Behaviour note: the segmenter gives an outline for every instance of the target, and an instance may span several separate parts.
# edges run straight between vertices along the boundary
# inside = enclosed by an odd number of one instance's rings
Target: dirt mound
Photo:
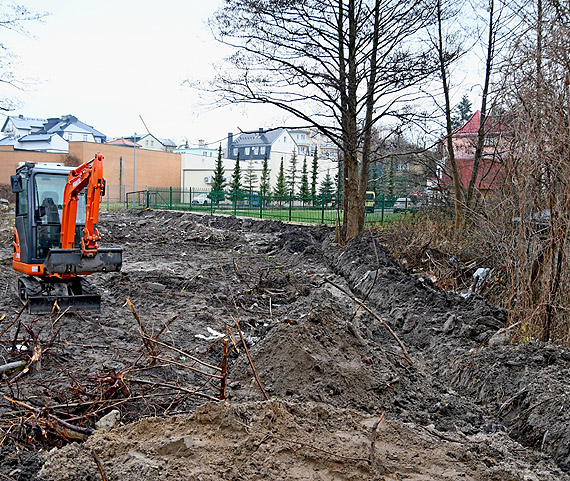
[[[100,314],[38,316],[18,315],[20,307],[8,288],[17,277],[10,267],[10,240],[2,246],[0,286],[7,294],[0,301],[5,320],[0,322],[2,364],[20,359],[29,362],[35,345],[41,347],[41,362],[24,375],[12,374],[5,377],[0,394],[31,406],[32,412],[8,399],[0,405],[0,437],[7,450],[25,442],[37,447],[59,446],[45,457],[44,479],[101,479],[90,450],[95,448],[109,479],[372,479],[529,479],[568,479],[545,455],[549,455],[568,471],[569,447],[567,385],[570,362],[567,352],[550,345],[504,346],[496,332],[504,326],[505,314],[476,297],[466,299],[444,292],[399,267],[369,232],[338,250],[330,228],[293,226],[278,222],[174,212],[139,211],[103,213],[100,224],[104,245],[124,247],[123,272],[93,277],[103,294]],[[51,415],[87,430],[112,409],[119,409],[122,424],[148,416],[161,416],[90,436],[84,444],[65,445]],[[194,371],[196,357],[214,367],[220,364],[224,335],[234,347],[229,357],[228,404],[202,404],[219,395],[219,382],[205,381]],[[39,464],[8,450],[0,472],[18,479],[29,479]],[[148,332],[161,339],[153,358],[141,337],[140,328],[125,300],[128,296]],[[235,319],[240,324],[261,381],[272,401],[265,403],[239,339]],[[376,462],[367,464],[372,424],[385,410],[386,418],[379,426]],[[409,353],[405,352],[383,323],[390,325]],[[9,474],[20,465],[28,477]],[[350,297],[357,296],[371,312]],[[540,452],[529,451],[517,441]]]
[[[270,479],[293,480],[374,480],[383,479],[452,480],[456,479],[500,481],[536,480],[547,481],[564,479],[564,474],[546,465],[541,457],[524,451],[536,463],[532,472],[517,459],[524,453],[500,433],[483,439],[448,441],[441,439],[428,428],[423,429],[397,421],[384,421],[378,425],[373,458],[370,453],[374,438],[372,430],[377,419],[349,410],[339,410],[323,404],[272,402],[263,403],[227,404],[205,404],[190,416],[144,420],[109,432],[98,432],[83,444],[72,444],[51,453],[39,474],[43,479],[58,481],[94,481],[101,478],[92,453],[96,454],[107,478],[127,480],[144,479],[148,481],[168,479],[189,480],[253,480]]]

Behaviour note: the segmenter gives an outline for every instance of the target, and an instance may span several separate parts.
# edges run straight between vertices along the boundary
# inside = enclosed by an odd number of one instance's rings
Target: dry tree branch
[[[329,283],[345,294],[350,298],[361,306],[383,325],[388,331],[391,335],[396,341],[402,350],[406,359],[411,366],[413,363],[404,344],[390,326],[375,313],[365,304],[357,298],[351,293],[346,290],[328,278],[324,278],[325,282]]]

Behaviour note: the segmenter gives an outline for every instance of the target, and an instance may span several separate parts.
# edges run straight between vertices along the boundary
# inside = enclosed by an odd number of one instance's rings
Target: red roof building
[[[494,117],[487,117],[485,124],[485,135],[483,153],[475,183],[475,188],[483,194],[501,187],[505,178],[506,172],[507,146],[505,126]],[[455,158],[461,186],[466,190],[469,184],[472,175],[480,121],[481,117],[480,111],[476,111],[464,125],[456,129],[452,134]],[[446,138],[441,138],[440,143],[440,150],[442,157],[442,171],[441,180],[444,185],[452,186],[451,167],[448,156]]]

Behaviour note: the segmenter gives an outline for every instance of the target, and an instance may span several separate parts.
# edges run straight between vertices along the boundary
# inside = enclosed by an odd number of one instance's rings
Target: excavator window
[[[26,172],[22,172],[20,175],[22,179],[22,191],[17,193],[16,215],[28,215],[28,200],[27,196],[28,192],[28,183],[26,178],[27,176]]]

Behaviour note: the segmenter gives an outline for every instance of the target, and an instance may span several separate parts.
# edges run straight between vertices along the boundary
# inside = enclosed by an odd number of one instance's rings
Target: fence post
[[[385,204],[385,194],[382,194],[382,201],[381,218],[381,226],[384,222],[384,218]]]
[[[323,194],[321,200],[321,223],[324,224],[325,224],[324,220],[325,206],[325,201],[324,203],[325,198]]]
[[[150,192],[147,188],[146,195],[147,199],[146,200],[146,208],[150,208]]]
[[[237,189],[234,188],[233,199],[234,212],[234,216],[238,215],[237,214]]]
[[[289,219],[287,220],[291,221],[292,217],[292,202],[293,197],[292,192],[290,192],[289,199]]]
[[[258,198],[259,200],[260,218],[261,220],[263,217],[263,200],[264,202],[263,196],[263,192],[261,191],[260,190]]]
[[[170,194],[169,205],[170,210],[172,210],[172,201],[173,197],[172,186],[170,186]]]

